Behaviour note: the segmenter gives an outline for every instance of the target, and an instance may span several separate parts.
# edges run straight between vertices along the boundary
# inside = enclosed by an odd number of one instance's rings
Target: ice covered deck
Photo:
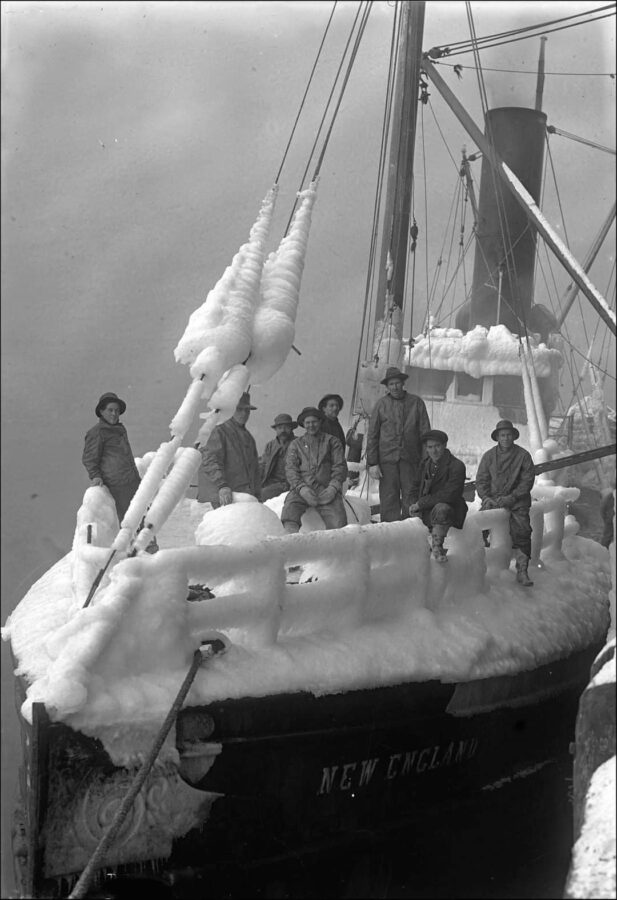
[[[239,503],[203,514],[196,501],[184,500],[159,534],[160,551],[119,561],[89,607],[82,608],[85,595],[114,535],[112,525],[101,516],[92,531],[81,514],[73,551],[36,583],[10,617],[2,635],[11,640],[19,671],[31,685],[23,711],[27,718],[32,701],[43,701],[52,717],[103,739],[114,758],[122,760],[122,730],[151,729],[166,715],[200,640],[213,630],[225,633],[231,647],[199,673],[187,700],[190,706],[226,698],[305,690],[318,694],[418,680],[461,681],[520,671],[560,658],[603,637],[608,626],[609,554],[601,545],[576,536],[577,522],[565,515],[565,495],[561,489],[543,492],[540,484],[533,507],[533,589],[519,586],[511,569],[506,512],[470,512],[463,531],[451,530],[447,538],[448,562],[443,566],[430,559],[426,530],[418,519],[379,525],[351,525],[339,530],[286,536],[275,513],[258,503]],[[207,584],[216,597],[199,602],[187,602],[188,584]],[[289,583],[289,568],[302,566],[301,583]],[[181,538],[189,540],[203,517],[191,546],[168,546]],[[484,549],[482,529],[491,531],[491,549]],[[98,546],[86,542],[94,531]]]

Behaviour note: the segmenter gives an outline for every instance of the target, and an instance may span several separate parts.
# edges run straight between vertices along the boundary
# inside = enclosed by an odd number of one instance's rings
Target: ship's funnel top
[[[484,156],[482,163],[473,285],[470,301],[461,308],[456,320],[456,326],[467,332],[477,325],[490,326],[503,323],[514,333],[521,334],[526,331],[538,331],[545,335],[552,326],[549,313],[542,307],[533,307],[536,235],[524,211]],[[498,155],[516,175],[537,203],[540,199],[546,126],[546,114],[535,109],[519,107],[500,107],[487,111],[484,132]]]

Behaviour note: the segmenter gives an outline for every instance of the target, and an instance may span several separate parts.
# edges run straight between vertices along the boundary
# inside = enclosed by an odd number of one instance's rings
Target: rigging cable
[[[365,288],[365,295],[361,327],[361,338],[359,342],[352,393],[352,408],[356,407],[361,354],[364,335],[365,347],[365,357],[370,356],[368,347],[370,336],[370,329],[366,328],[366,322],[372,311],[371,294],[371,286],[374,282],[375,274],[375,262],[380,208],[383,189],[387,143],[392,110],[392,102],[396,62],[400,40],[400,4],[397,4],[394,15],[390,49],[389,65],[386,89],[386,98],[382,128],[380,154],[372,224],[369,258]]]
[[[616,155],[616,151],[612,149],[560,129],[554,126],[547,126],[547,131],[551,134],[556,134],[591,147],[595,149],[598,149],[612,155]]]
[[[337,6],[338,0],[334,0],[334,4],[317,53],[302,100],[287,143],[280,166],[275,179],[274,183],[278,184],[290,147],[297,126],[307,97],[324,44],[329,29]]]
[[[361,11],[363,3],[361,1],[358,6],[342,56],[334,80],[330,93],[328,97],[322,118],[319,125],[315,139],[310,151],[305,169],[303,173],[298,191],[301,191],[305,182],[311,163],[312,158],[315,153],[328,112],[343,66]],[[287,234],[299,199],[296,196],[284,234]]]

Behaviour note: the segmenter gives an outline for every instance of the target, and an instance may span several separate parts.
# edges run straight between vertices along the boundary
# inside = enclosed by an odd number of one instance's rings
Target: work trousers
[[[447,534],[448,529],[453,525],[454,511],[451,505],[442,502],[434,505],[431,509],[423,510],[421,513],[422,522],[430,529],[431,533],[436,525],[435,532],[443,536]]]
[[[409,507],[411,503],[411,491],[415,473],[415,468],[411,462],[400,460],[393,463],[380,463],[382,477],[379,482],[380,512],[380,522],[400,521],[409,517]]]
[[[114,500],[116,508],[119,523],[121,523],[128,509],[132,499],[138,488],[140,483],[139,478],[135,481],[120,485],[106,485]]]
[[[285,482],[275,482],[262,486],[261,492],[261,501],[263,502],[273,498],[289,490],[289,485]]]
[[[342,528],[348,523],[342,497],[339,492],[331,503],[310,508],[314,508],[320,515],[327,529]],[[296,522],[300,526],[302,516],[309,506],[295,490],[291,490],[286,497],[281,514],[281,520],[284,526],[286,521]]]
[[[520,507],[516,509],[505,510],[509,513],[509,527],[512,546],[513,550],[519,550],[528,557],[531,557],[531,538],[532,530],[530,522],[529,507]],[[487,547],[488,545],[488,531],[482,533]],[[486,509],[484,500],[480,509]]]

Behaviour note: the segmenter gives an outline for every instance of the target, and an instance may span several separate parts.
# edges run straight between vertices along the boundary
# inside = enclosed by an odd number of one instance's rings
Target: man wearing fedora
[[[465,465],[447,449],[448,435],[442,431],[434,429],[421,435],[426,453],[411,489],[411,503],[409,511],[412,517],[419,516],[431,532],[432,556],[437,562],[446,562],[446,551],[443,547],[444,540],[450,527],[462,529],[467,513],[467,504],[463,497],[466,474]]]
[[[345,433],[338,419],[338,415],[343,407],[343,399],[339,394],[327,394],[319,401],[318,408],[323,414],[321,429],[323,433],[330,434],[340,440],[344,448],[345,446]]]
[[[203,456],[198,475],[198,502],[210,502],[214,508],[233,503],[232,492],[240,492],[250,494],[260,500],[261,484],[258,455],[255,440],[246,427],[250,412],[256,409],[251,403],[249,394],[245,392],[241,397],[232,417],[215,428],[205,445],[199,448]]]
[[[287,452],[291,442],[295,437],[294,430],[297,424],[288,413],[281,413],[275,417],[272,427],[277,436],[267,443],[260,461],[261,487],[261,498],[263,502],[289,490],[289,485],[286,478],[286,460]]]
[[[482,502],[481,510],[500,508],[506,509],[509,514],[511,540],[516,560],[517,582],[525,586],[533,586],[528,574],[528,567],[531,554],[531,528],[529,512],[531,504],[531,489],[534,483],[535,475],[533,459],[528,451],[514,443],[519,437],[520,433],[509,420],[500,420],[491,435],[492,440],[496,441],[496,446],[487,451],[482,457],[476,475],[476,491]]]
[[[388,393],[378,400],[371,415],[368,429],[366,458],[370,476],[379,479],[380,515],[382,522],[390,522],[408,518],[411,501],[411,488],[419,470],[422,457],[422,444],[421,435],[429,431],[431,427],[429,417],[423,400],[418,396],[405,392],[404,383],[408,376],[395,367],[389,367],[381,383],[385,385]]]
[[[86,433],[82,461],[93,485],[107,487],[114,500],[119,522],[121,522],[140,483],[140,477],[125,427],[119,420],[126,410],[126,403],[114,393],[108,391],[100,397],[94,413],[100,421]]]
[[[287,452],[286,465],[286,477],[290,487],[280,516],[286,533],[297,533],[300,529],[302,516],[308,507],[314,507],[322,518],[327,529],[344,527],[347,522],[342,496],[342,487],[347,475],[347,468],[344,456],[344,447],[338,439],[321,431],[323,415],[319,408],[305,407],[297,418],[298,424],[305,429],[305,434],[293,440]]]

